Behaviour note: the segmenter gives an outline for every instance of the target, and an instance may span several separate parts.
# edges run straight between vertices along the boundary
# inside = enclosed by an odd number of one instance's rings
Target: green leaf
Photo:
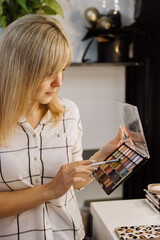
[[[3,5],[2,7],[4,0],[0,0],[0,15],[3,14]]]
[[[28,11],[26,3],[26,0],[17,0],[17,3],[25,10],[26,10],[27,13]]]
[[[0,5],[2,5],[2,3],[6,0],[0,0]]]
[[[41,7],[43,3],[43,1],[39,0],[29,0],[31,1],[27,1],[27,6],[31,8],[30,9],[32,8],[34,12],[34,8],[35,9],[41,8]]]
[[[64,17],[62,8],[58,2],[57,0],[0,0],[0,26],[2,26],[4,28],[10,23],[16,19],[28,13],[38,13],[50,15],[54,15],[58,14],[63,17]]]
[[[56,11],[51,8],[47,6],[43,6],[41,9],[41,10],[36,13],[41,13],[41,11],[42,9],[43,14],[50,15],[55,15],[58,13]]]
[[[63,11],[59,3],[55,0],[44,0],[43,2],[45,7],[46,6],[50,8],[56,12],[56,14],[58,14],[63,17],[64,17]]]
[[[2,16],[0,16],[0,25],[4,30],[6,26],[7,25],[6,22],[6,17]]]

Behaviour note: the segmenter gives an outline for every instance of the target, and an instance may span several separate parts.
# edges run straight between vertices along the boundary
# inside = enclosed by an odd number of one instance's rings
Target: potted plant
[[[39,14],[54,15],[58,14],[63,17],[63,11],[59,3],[55,0],[0,0],[0,27],[4,29],[5,27],[13,21],[22,16],[28,14]]]

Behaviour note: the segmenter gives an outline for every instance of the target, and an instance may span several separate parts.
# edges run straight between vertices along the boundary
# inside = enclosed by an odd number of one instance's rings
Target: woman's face
[[[63,79],[63,71],[62,71],[53,79],[50,78],[43,81],[38,87],[32,99],[34,101],[41,104],[48,104],[52,99],[52,98],[57,91],[62,85]]]

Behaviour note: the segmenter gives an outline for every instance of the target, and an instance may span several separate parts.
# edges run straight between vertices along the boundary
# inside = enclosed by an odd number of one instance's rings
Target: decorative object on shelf
[[[4,28],[13,21],[22,16],[28,14],[36,13],[50,15],[54,15],[58,14],[63,17],[63,11],[58,1],[54,0],[50,1],[51,0],[1,0],[0,3],[0,27]]]
[[[109,10],[106,14],[100,13],[97,8],[93,7],[87,8],[84,12],[84,18],[89,25],[86,27],[87,31],[86,35],[84,36],[83,41],[86,40],[91,39],[83,55],[82,62],[86,61],[85,57],[92,43],[95,37],[97,41],[97,52],[98,62],[125,62],[130,60],[129,53],[129,48],[130,44],[134,42],[135,39],[139,38],[144,37],[145,33],[142,28],[138,25],[136,21],[130,25],[122,26],[122,17],[119,6],[119,0],[114,0],[114,9]],[[136,3],[140,5],[140,0],[136,0]],[[135,8],[135,15],[137,16],[138,12],[136,13],[137,10]],[[101,0],[101,4],[102,2],[104,0]],[[134,6],[140,6],[136,5]]]
[[[98,10],[96,8],[92,7],[87,9],[86,9],[84,13],[84,16],[87,22],[93,27],[95,26],[99,18],[99,14],[100,15]]]

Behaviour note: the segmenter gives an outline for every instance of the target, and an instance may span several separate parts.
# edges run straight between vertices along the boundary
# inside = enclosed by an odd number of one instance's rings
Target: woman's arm
[[[96,162],[104,161],[108,156],[124,142],[126,141],[130,141],[129,139],[125,140],[122,140],[124,133],[122,127],[120,126],[118,135],[113,139],[98,150],[92,157],[95,161]],[[82,182],[74,184],[74,188],[77,190],[79,190],[87,185],[93,181],[93,178],[86,175],[85,174],[81,175],[78,174],[79,177],[83,177],[84,178],[84,182]]]
[[[20,190],[9,192],[0,192],[0,216],[1,218],[10,216],[18,214],[36,207],[47,201],[54,199],[56,199],[64,195],[69,189],[73,184],[82,182],[85,180],[81,177],[75,176],[78,174],[83,174],[88,175],[92,173],[93,169],[89,165],[91,162],[88,160],[84,161],[80,161],[61,166],[57,174],[53,180],[46,184],[34,187],[29,188],[24,190]]]
[[[48,196],[46,187],[44,186],[46,185],[42,185],[40,186],[32,187],[24,190],[20,190],[9,192],[0,192],[0,216],[1,218],[19,214],[22,212],[29,210],[38,206],[49,199],[46,197]]]

